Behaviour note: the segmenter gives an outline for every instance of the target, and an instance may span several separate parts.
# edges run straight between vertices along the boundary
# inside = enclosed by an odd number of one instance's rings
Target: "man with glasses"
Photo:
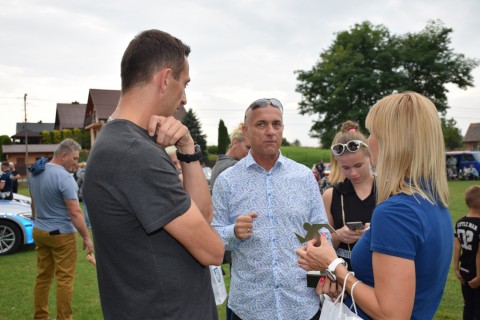
[[[250,143],[250,153],[234,166],[227,169],[217,178],[213,191],[214,211],[213,225],[219,233],[225,243],[226,249],[232,251],[232,269],[230,295],[228,305],[233,311],[232,319],[319,319],[320,300],[314,289],[307,287],[306,274],[297,264],[295,251],[300,245],[294,233],[305,234],[304,223],[327,223],[326,214],[316,181],[310,169],[283,156],[279,149],[283,136],[283,106],[277,99],[258,99],[246,109],[243,133]]]

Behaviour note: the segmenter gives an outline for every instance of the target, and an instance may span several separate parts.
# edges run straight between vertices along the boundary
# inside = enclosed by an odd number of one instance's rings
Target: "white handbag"
[[[348,306],[343,303],[345,292],[345,285],[339,297],[334,301],[327,295],[324,294],[324,300],[322,306],[321,314],[319,320],[348,320],[363,319],[358,316],[356,307],[353,295],[352,296],[352,306],[354,307],[355,313]],[[344,283],[346,283],[348,276],[352,273],[348,273],[346,277]]]
[[[211,282],[212,287],[215,298],[216,305],[220,305],[224,303],[225,299],[227,298],[227,294],[222,270],[220,266],[210,266]]]

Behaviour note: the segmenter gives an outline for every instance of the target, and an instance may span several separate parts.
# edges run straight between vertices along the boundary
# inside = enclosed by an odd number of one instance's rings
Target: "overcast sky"
[[[198,116],[209,145],[217,145],[218,122],[222,118],[230,132],[242,119],[245,109],[253,100],[263,97],[277,97],[284,105],[285,137],[292,143],[296,138],[305,146],[318,146],[318,141],[309,137],[313,117],[298,115],[298,104],[302,97],[294,91],[297,84],[294,70],[308,70],[318,61],[320,53],[331,45],[337,32],[348,30],[355,24],[368,20],[376,25],[382,24],[394,34],[416,33],[423,30],[429,20],[440,19],[453,30],[451,48],[471,58],[480,58],[480,18],[480,1],[476,0],[333,0],[275,0],[269,1],[233,0],[149,1],[95,0],[69,1],[1,0],[0,8],[0,134],[15,135],[15,123],[24,121],[24,94],[27,93],[27,121],[32,122],[55,122],[56,103],[87,102],[89,89],[120,89],[120,60],[129,41],[141,30],[156,28],[170,33],[191,46],[190,65],[191,84],[187,88],[187,108],[192,108]],[[473,71],[476,87],[464,91],[449,85],[449,116],[456,119],[463,135],[471,122],[480,122],[480,67]]]

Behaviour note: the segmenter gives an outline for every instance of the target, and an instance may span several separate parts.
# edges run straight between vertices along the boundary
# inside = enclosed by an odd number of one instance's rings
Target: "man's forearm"
[[[79,207],[79,212],[76,214],[70,214],[72,222],[75,227],[84,240],[90,238],[90,237],[83,214],[80,208]]]
[[[182,163],[183,183],[185,190],[190,196],[197,206],[209,224],[212,222],[213,216],[213,207],[210,193],[209,189],[208,184],[201,168],[200,164],[196,161],[191,163]]]

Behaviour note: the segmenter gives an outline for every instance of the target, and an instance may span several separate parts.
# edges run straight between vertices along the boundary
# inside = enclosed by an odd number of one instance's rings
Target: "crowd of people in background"
[[[336,299],[344,289],[350,296],[344,300],[349,307],[355,304],[362,319],[386,318],[432,319],[442,298],[453,252],[455,273],[461,284],[465,302],[464,319],[480,318],[480,275],[478,271],[480,232],[480,186],[471,187],[466,191],[467,215],[456,223],[455,236],[449,211],[447,178],[459,175],[457,158],[445,156],[442,130],[436,107],[429,99],[415,92],[397,93],[384,97],[371,108],[365,122],[369,138],[361,132],[359,122],[345,121],[331,143],[329,167],[321,158],[311,169],[284,156],[280,150],[284,127],[283,105],[277,98],[259,98],[247,106],[243,120],[230,134],[230,144],[225,155],[219,155],[212,170],[201,161],[202,153],[187,127],[173,117],[179,106],[187,103],[185,88],[190,81],[189,60],[190,48],[172,35],[158,30],[147,30],[132,38],[121,60],[122,91],[118,106],[100,132],[86,162],[78,163],[80,145],[69,138],[60,142],[50,163],[36,162],[29,177],[37,261],[37,275],[34,288],[34,319],[49,319],[48,300],[50,286],[55,276],[57,284],[57,319],[72,319],[72,300],[76,258],[76,231],[81,235],[88,260],[96,266],[103,319],[218,319],[208,266],[230,263],[230,290],[227,305],[227,320],[300,319],[320,320],[323,297]],[[12,163],[1,162],[0,197],[9,200],[18,189],[19,175]],[[309,234],[309,228],[320,224],[325,227],[302,244],[295,235]],[[461,170],[466,180],[479,179],[478,171],[472,166]],[[322,271],[315,286],[307,286],[307,271]]]

